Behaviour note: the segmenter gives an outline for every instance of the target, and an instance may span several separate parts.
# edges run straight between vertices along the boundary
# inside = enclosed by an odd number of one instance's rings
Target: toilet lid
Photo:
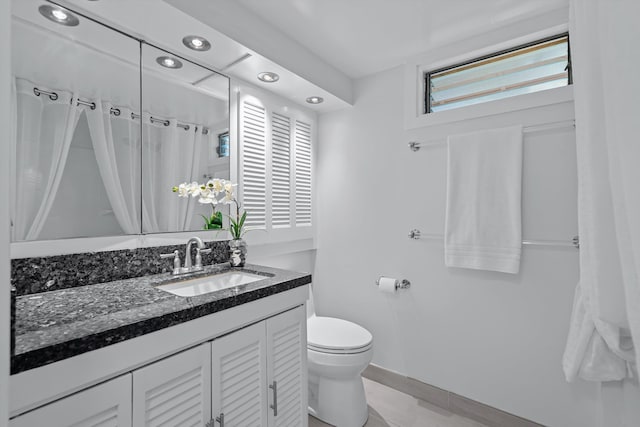
[[[364,328],[354,323],[342,319],[327,317],[319,317],[313,316],[307,320],[307,334],[308,348],[315,350],[326,352],[331,352],[338,351],[342,353],[347,352],[351,352],[355,353],[364,351],[371,345],[373,337],[371,333]]]

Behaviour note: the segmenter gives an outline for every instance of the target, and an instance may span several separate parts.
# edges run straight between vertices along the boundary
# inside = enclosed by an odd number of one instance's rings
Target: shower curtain
[[[15,114],[12,143],[11,186],[13,197],[11,208],[12,227],[11,232],[12,241],[32,240],[37,239],[43,227],[57,193],[65,166],[74,132],[82,109],[72,102],[76,95],[62,90],[53,90],[40,86],[16,76],[13,80],[12,101]],[[55,100],[44,94],[37,96],[33,87],[57,93]]]
[[[636,22],[640,12],[640,3],[627,0],[595,1],[571,0],[570,9],[571,54],[573,66],[578,166],[578,204],[580,243],[580,282],[576,289],[568,340],[563,359],[563,368],[568,382],[578,377],[594,381],[620,380],[631,374],[629,368],[633,363],[637,368],[640,358],[640,194],[637,187],[640,182],[640,145],[637,126],[639,111],[637,105],[640,89],[637,71],[640,67],[640,58],[635,41],[640,40],[640,28]]]
[[[111,207],[118,222],[124,233],[129,234],[137,234],[141,231],[140,196],[140,130],[139,123],[133,120],[132,110],[126,107],[114,106],[109,102],[97,99],[93,101],[95,105],[95,109],[85,108],[88,125],[100,175],[104,184]],[[112,115],[112,107],[116,113]]]
[[[206,170],[207,149],[210,134],[204,135],[202,126],[180,121],[190,128],[186,129],[178,127],[176,119],[154,118],[165,121],[166,125],[159,122],[151,123],[151,116],[145,114],[143,125],[143,168],[145,172],[143,178],[143,232],[172,231],[185,231],[190,229],[196,207],[197,200],[180,198],[171,191],[172,187],[184,182],[202,181]]]

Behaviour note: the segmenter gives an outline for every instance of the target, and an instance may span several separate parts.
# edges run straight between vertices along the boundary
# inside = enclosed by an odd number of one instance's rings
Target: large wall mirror
[[[213,178],[229,179],[230,169],[228,138],[229,132],[229,87],[228,78],[192,63],[187,62],[155,47],[142,44],[143,91],[143,198],[143,233],[174,231],[202,230],[204,222],[202,216],[211,216],[212,206],[200,204],[195,198],[180,198],[170,190],[184,181],[204,183]]]
[[[13,118],[11,204],[12,242],[198,230],[203,229],[200,214],[209,215],[211,208],[193,200],[178,198],[171,190],[172,186],[187,181],[205,181],[210,178],[229,178],[229,85],[228,78],[148,45],[81,16],[72,14],[48,2],[32,0],[13,0],[12,9]],[[173,67],[162,66],[161,57],[173,59]]]

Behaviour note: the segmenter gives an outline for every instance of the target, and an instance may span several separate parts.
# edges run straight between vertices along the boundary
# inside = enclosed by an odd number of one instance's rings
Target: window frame
[[[431,111],[431,87],[430,80],[432,75],[486,60],[527,48],[562,38],[567,38],[567,64],[568,80],[567,85],[562,87],[570,86],[573,84],[570,36],[568,31],[563,32],[512,47],[493,52],[461,62],[431,70],[423,71],[423,82],[424,86],[422,108],[422,115],[428,115],[439,112]],[[480,105],[490,101],[485,101],[471,105]],[[455,110],[466,106],[454,108],[446,111]],[[508,99],[508,96],[501,99]],[[536,91],[535,93],[545,91]]]

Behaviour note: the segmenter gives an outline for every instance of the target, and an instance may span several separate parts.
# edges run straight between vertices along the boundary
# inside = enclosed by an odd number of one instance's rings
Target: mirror
[[[229,124],[229,83],[226,77],[184,60],[180,69],[160,67],[156,57],[171,55],[48,2],[32,0],[14,0],[12,4],[13,130],[12,146],[11,219],[12,241],[47,240],[176,231],[201,230],[203,222],[199,215],[210,215],[211,207],[180,198],[171,192],[171,187],[185,181],[206,181],[210,177],[229,178],[228,128]]]
[[[12,23],[12,53],[14,121],[15,125],[12,168],[12,241],[38,240],[140,233],[139,204],[134,201],[140,198],[140,127],[125,118],[128,111],[140,111],[139,66],[139,42],[81,17],[75,26],[63,25],[44,16],[52,5],[35,1],[14,1]],[[119,215],[114,206],[117,202],[127,208],[126,216]]]
[[[142,162],[143,166],[142,185],[143,233],[202,230],[205,222],[203,218],[213,215],[211,205],[198,203],[197,198],[183,198],[172,192],[172,188],[184,182],[206,183],[210,179],[230,179],[230,167],[228,139],[229,131],[229,85],[228,78],[144,43],[142,49],[143,91]]]

